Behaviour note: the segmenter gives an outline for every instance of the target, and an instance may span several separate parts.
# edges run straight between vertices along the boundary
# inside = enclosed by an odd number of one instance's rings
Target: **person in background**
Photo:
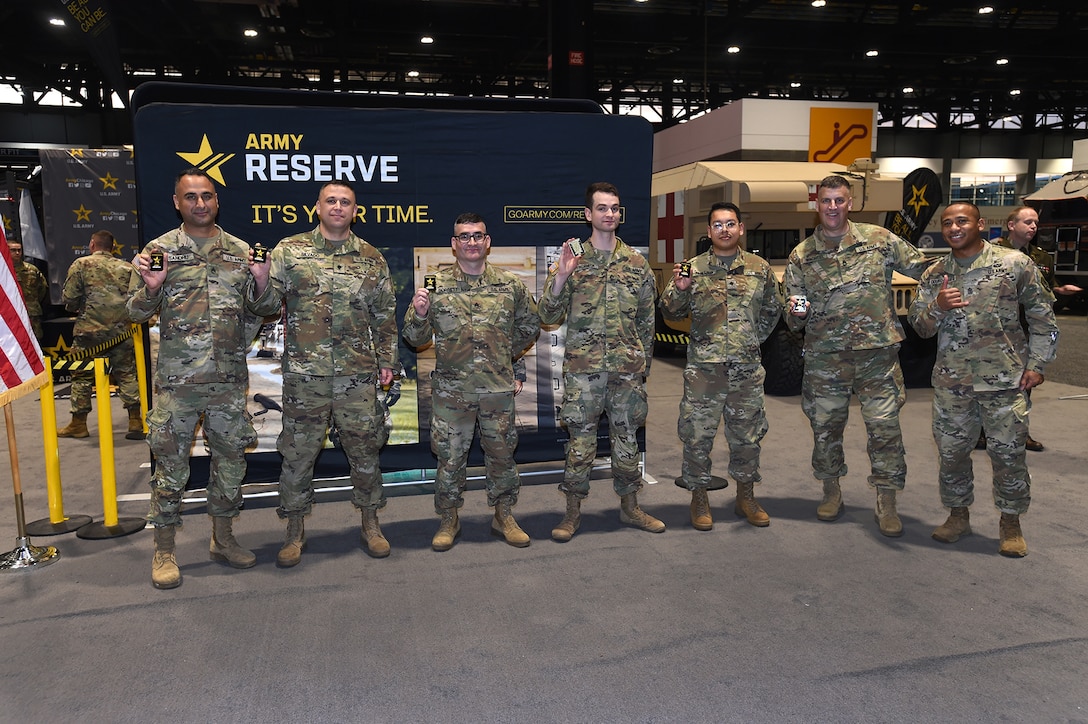
[[[404,319],[403,337],[408,344],[418,348],[434,340],[436,365],[432,378],[431,448],[438,460],[434,498],[441,524],[431,543],[434,551],[449,551],[460,533],[459,510],[463,505],[468,454],[477,426],[485,459],[488,506],[495,508],[490,530],[516,548],[530,545],[530,537],[519,527],[512,514],[521,485],[514,457],[518,436],[515,421],[514,395],[519,388],[513,361],[539,336],[540,324],[535,302],[524,283],[515,274],[491,265],[487,260],[491,242],[484,219],[475,213],[463,213],[455,219],[451,244],[456,263],[436,273],[433,290],[418,288]]]
[[[691,316],[691,330],[677,430],[684,447],[682,480],[692,494],[691,521],[696,530],[710,530],[713,526],[707,491],[711,481],[711,454],[720,421],[724,418],[726,439],[729,445],[729,473],[738,486],[734,513],[757,527],[769,526],[770,517],[754,497],[754,484],[760,481],[760,444],[768,429],[763,392],[765,372],[761,364],[760,346],[776,327],[783,310],[779,285],[767,261],[740,248],[745,229],[738,206],[719,201],[710,207],[707,230],[712,247],[686,264],[674,264],[673,276],[661,297],[660,308],[665,318],[678,321]]]
[[[559,417],[569,433],[564,478],[558,489],[566,496],[566,515],[552,533],[553,540],[568,542],[580,526],[580,503],[589,493],[591,468],[597,452],[597,432],[602,413],[608,416],[614,491],[620,496],[620,521],[650,532],[663,533],[666,524],[641,510],[636,496],[642,484],[636,433],[644,425],[648,409],[645,384],[652,360],[656,297],[655,280],[647,260],[616,236],[621,220],[620,196],[615,186],[604,182],[591,184],[586,190],[584,216],[592,231],[586,242],[568,238],[548,276],[539,305],[540,320],[545,324],[558,324],[566,320],[565,358],[563,367],[564,393]]]
[[[126,305],[129,290],[136,274],[131,264],[113,256],[114,236],[108,230],[93,232],[88,244],[88,254],[74,260],[68,271],[62,297],[66,308],[77,315],[73,330],[72,354],[106,344],[121,337],[125,338],[97,354],[108,357],[111,376],[118,387],[120,397],[128,414],[128,429],[125,439],[142,440],[144,435],[133,341],[129,332],[130,322]],[[71,398],[72,421],[56,432],[58,437],[87,438],[89,434],[87,423],[95,381],[94,371],[88,370],[72,371]]]
[[[969,508],[974,499],[974,473],[970,455],[982,425],[986,429],[993,472],[993,497],[1000,514],[999,553],[1014,558],[1028,554],[1019,519],[1029,508],[1031,483],[1026,461],[1028,406],[1026,392],[1044,382],[1044,366],[1055,358],[1059,333],[1053,310],[1054,297],[1032,261],[1021,253],[983,241],[984,222],[977,206],[968,202],[953,202],[941,215],[942,235],[952,251],[948,257],[933,264],[922,277],[908,318],[922,338],[937,336],[937,357],[933,372],[933,433],[939,455],[939,488],[942,503],[951,510],[948,519],[931,533],[934,539],[949,544],[970,533]],[[1027,336],[1021,324],[1021,309],[1028,326]]]
[[[19,283],[26,310],[31,323],[33,332],[39,343],[43,342],[43,330],[42,326],[43,304],[46,300],[48,292],[48,283],[40,270],[35,266],[25,261],[21,242],[8,240],[8,247],[12,260],[16,279]]]

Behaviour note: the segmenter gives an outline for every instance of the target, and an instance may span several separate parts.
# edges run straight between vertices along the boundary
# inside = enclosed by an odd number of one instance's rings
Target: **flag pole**
[[[57,549],[51,545],[43,548],[32,546],[27,535],[17,451],[13,416],[10,402],[4,405],[4,413],[15,498],[15,504],[17,520],[17,548],[0,556],[0,571],[18,570],[48,565],[60,558]]]

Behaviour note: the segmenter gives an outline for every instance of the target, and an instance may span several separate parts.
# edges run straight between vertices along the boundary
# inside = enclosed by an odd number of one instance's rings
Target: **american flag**
[[[33,334],[2,228],[0,228],[0,252],[4,256],[0,265],[0,407],[6,404],[45,385],[47,381],[47,376],[41,350]]]

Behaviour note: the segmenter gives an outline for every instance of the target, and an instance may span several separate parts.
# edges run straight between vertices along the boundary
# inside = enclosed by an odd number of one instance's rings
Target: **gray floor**
[[[1049,449],[1028,455],[1035,485],[1032,510],[1023,520],[1031,555],[1019,561],[997,556],[997,513],[990,502],[987,457],[974,454],[982,484],[972,512],[975,534],[952,546],[935,543],[928,534],[946,515],[937,498],[929,389],[910,390],[903,420],[911,476],[899,506],[907,532],[901,539],[884,539],[874,524],[860,416],[855,407],[847,434],[846,516],[823,524],[813,514],[819,492],[808,467],[811,435],[796,398],[767,398],[771,431],[764,445],[764,482],[756,491],[774,521],[768,529],[751,528],[732,514],[732,489],[711,494],[716,524],[713,532],[696,532],[688,525],[688,495],[673,485],[682,453],[674,431],[681,388],[680,360],[659,359],[650,380],[647,474],[658,481],[643,492],[643,505],[670,526],[659,536],[621,526],[609,480],[595,481],[581,532],[567,545],[548,539],[563,504],[552,484],[526,485],[515,513],[534,540],[529,549],[514,549],[489,536],[484,495],[477,489],[467,495],[463,537],[452,551],[438,555],[428,548],[436,523],[428,494],[393,496],[381,517],[394,553],[384,561],[367,558],[358,544],[358,516],[342,495],[329,495],[308,521],[309,546],[299,567],[282,571],[273,564],[283,531],[269,499],[250,498],[236,531],[258,555],[258,567],[240,572],[207,560],[208,521],[195,503],[178,538],[184,584],[172,592],[150,586],[151,532],[97,542],[64,535],[33,538],[34,545],[56,545],[62,558],[49,567],[0,575],[0,722],[119,721],[475,722],[864,721],[1088,721],[1088,491],[1083,442],[1088,399],[1059,399],[1088,392],[1082,363],[1088,332],[1084,318],[1063,316],[1064,351],[1033,398],[1032,433]],[[102,518],[98,442],[61,440],[65,511]],[[34,397],[14,403],[27,519],[46,517],[38,401]],[[125,497],[146,492],[146,446],[115,436],[118,490]],[[15,547],[16,524],[6,461],[0,480],[0,552]],[[119,506],[121,517],[141,517],[146,504],[130,501]],[[726,468],[723,441],[713,455],[719,473]],[[114,400],[115,427],[123,431],[122,410]]]

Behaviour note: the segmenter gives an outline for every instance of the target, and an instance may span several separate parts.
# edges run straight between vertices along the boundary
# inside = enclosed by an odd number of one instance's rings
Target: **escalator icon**
[[[855,141],[868,137],[868,128],[862,124],[853,124],[847,127],[845,131],[840,131],[840,124],[835,122],[832,143],[829,147],[814,152],[812,161],[823,162],[833,162]]]

